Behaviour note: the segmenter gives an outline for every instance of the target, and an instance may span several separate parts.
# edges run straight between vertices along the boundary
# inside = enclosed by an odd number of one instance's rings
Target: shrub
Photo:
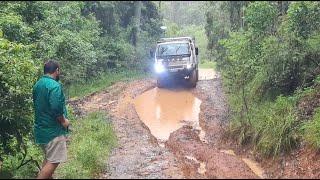
[[[301,128],[302,136],[305,141],[309,144],[315,148],[319,149],[320,147],[320,108],[318,108],[315,113],[312,119],[304,124]]]
[[[266,157],[272,156],[276,156],[283,152],[288,152],[297,145],[298,141],[298,133],[297,129],[298,127],[297,116],[295,110],[295,99],[279,96],[274,103],[272,102],[267,102],[261,105],[251,106],[249,113],[242,116],[236,114],[231,122],[229,133],[234,137],[238,137],[238,142],[241,144],[249,144],[253,145],[254,149]]]
[[[73,129],[74,131],[70,134],[71,140],[70,144],[68,147],[68,161],[63,166],[59,168],[57,173],[59,178],[94,178],[94,175],[102,171],[108,156],[111,150],[116,144],[116,137],[114,133],[113,129],[110,123],[104,114],[96,112],[97,113],[92,113],[82,119],[78,120],[72,120]],[[86,134],[85,137],[82,135]]]
[[[22,149],[24,140],[23,137],[29,135],[33,120],[32,111],[31,90],[36,78],[37,67],[31,57],[30,50],[31,47],[20,44],[13,43],[1,37],[0,38],[0,95],[1,99],[0,104],[0,140],[2,144],[2,148],[0,150],[0,154],[14,154]],[[13,141],[15,143],[10,145]]]

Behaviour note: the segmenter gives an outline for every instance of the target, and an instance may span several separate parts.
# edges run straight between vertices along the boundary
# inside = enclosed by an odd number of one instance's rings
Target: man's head
[[[60,72],[60,66],[57,62],[50,60],[46,62],[44,66],[44,74],[45,74],[49,75],[55,79],[57,80],[55,81],[59,81],[60,77],[59,78]]]

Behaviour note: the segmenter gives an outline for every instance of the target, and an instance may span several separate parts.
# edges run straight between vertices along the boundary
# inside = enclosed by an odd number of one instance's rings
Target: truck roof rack
[[[195,39],[194,37],[176,37],[174,38],[162,38],[158,41],[156,42],[159,43],[164,42],[177,41],[186,40],[191,42],[196,40]]]

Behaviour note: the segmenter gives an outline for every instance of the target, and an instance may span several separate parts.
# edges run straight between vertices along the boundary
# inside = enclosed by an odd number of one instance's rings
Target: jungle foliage
[[[223,76],[225,88],[228,93],[229,101],[233,112],[229,130],[229,135],[237,138],[239,143],[245,145],[252,145],[256,151],[266,156],[275,156],[287,152],[296,147],[301,141],[306,140],[319,148],[318,142],[320,138],[315,127],[318,122],[318,111],[314,111],[320,104],[305,99],[319,98],[316,93],[311,94],[311,90],[317,91],[320,73],[320,2],[263,1],[259,2],[239,1],[228,1],[226,2],[208,2],[208,8],[206,14],[206,32],[208,39],[208,48]]]
[[[81,2],[51,1],[15,1],[11,2],[1,1],[0,6],[0,135],[1,146],[0,151],[1,176],[26,177],[17,171],[27,164],[36,169],[41,163],[35,154],[38,152],[33,144],[33,115],[31,94],[33,85],[43,72],[43,63],[50,59],[58,61],[61,66],[62,75],[61,79],[66,91],[75,84],[84,84],[109,72],[119,69],[136,72],[144,70],[150,65],[149,50],[160,35],[161,18],[158,8],[154,2],[148,1],[125,1],[121,2],[109,1]]]

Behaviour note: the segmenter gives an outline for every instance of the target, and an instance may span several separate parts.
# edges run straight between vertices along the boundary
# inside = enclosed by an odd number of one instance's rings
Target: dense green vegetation
[[[320,104],[315,102],[319,97],[320,38],[320,2],[293,2],[283,1],[269,2],[229,1],[227,2],[208,2],[206,17],[206,33],[209,40],[208,48],[222,73],[226,92],[227,91],[232,111],[232,119],[229,130],[230,137],[236,138],[241,145],[253,145],[255,150],[265,156],[276,156],[289,151],[296,147],[300,142],[305,141],[319,149],[320,138],[317,127],[319,119],[319,112],[315,110]]]
[[[216,69],[216,62],[212,61],[205,60],[207,61],[201,61],[199,65],[199,68],[210,69],[211,68],[212,69]]]
[[[163,23],[167,28],[167,29],[164,35],[167,37],[188,36],[195,37],[196,45],[199,49],[199,58],[200,62],[205,62],[211,58],[207,52],[207,45],[208,43],[204,28],[205,24],[205,16],[204,12],[205,10],[204,6],[205,6],[204,2],[198,1],[167,1],[161,2],[161,13],[163,16]]]
[[[158,37],[187,36],[194,36],[200,53],[200,67],[217,68],[222,74],[224,86],[231,109],[231,120],[228,130],[229,137],[236,140],[239,144],[251,146],[258,153],[266,157],[275,157],[292,150],[302,144],[307,144],[316,149],[320,148],[320,2],[264,1],[260,2],[250,1],[197,2],[187,1],[154,1],[62,2],[29,1],[23,2],[0,2],[0,173],[0,177],[30,178],[35,176],[43,158],[40,149],[34,144],[32,128],[33,124],[33,114],[31,94],[32,86],[42,74],[43,63],[49,59],[54,59],[61,64],[62,75],[61,80],[68,98],[77,98],[101,90],[115,82],[145,76],[152,62],[149,53]],[[103,114],[95,113],[74,122],[73,140],[70,145],[71,160],[59,170],[57,176],[63,178],[91,178],[102,169],[100,156],[106,156],[116,142],[110,125]],[[89,138],[84,139],[79,136],[85,131]],[[163,25],[168,27],[164,33],[159,27]]]
[[[199,49],[199,58],[200,62],[199,67],[204,68],[215,68],[215,62],[213,62],[213,56],[210,55],[210,51],[207,50],[208,40],[205,29],[205,14],[206,6],[205,2],[201,1],[169,1],[165,2],[160,2],[161,10],[163,17],[163,22],[167,29],[163,35],[167,37],[188,36],[195,37],[196,41],[196,45]]]
[[[70,143],[68,146],[68,161],[61,166],[57,170],[56,177],[60,179],[72,179],[95,178],[96,175],[104,170],[105,164],[110,153],[112,148],[117,144],[116,137],[111,124],[106,117],[106,115],[100,112],[96,112],[90,114],[83,118],[77,121],[73,120],[73,130]],[[83,134],[87,134],[85,138],[83,138]]]
[[[139,76],[140,72],[147,70],[150,65],[149,50],[161,34],[160,27],[162,22],[157,5],[152,1],[100,2],[52,2],[30,1],[16,2],[0,2],[0,134],[0,153],[1,171],[0,176],[28,177],[26,174],[28,169],[32,172],[37,171],[37,167],[41,164],[41,157],[37,148],[34,144],[33,131],[33,115],[31,94],[33,85],[42,74],[44,62],[50,59],[58,61],[61,65],[62,75],[61,79],[67,95],[76,96],[82,96],[107,86],[119,79],[129,79],[125,76],[134,75]],[[81,87],[86,89],[80,93],[74,89]],[[100,79],[100,83],[93,85],[92,80]],[[127,73],[113,74],[120,70]]]
[[[128,81],[139,78],[145,77],[151,74],[149,73],[142,72],[139,70],[118,69],[116,70],[112,70],[108,72],[106,72],[102,74],[98,77],[94,78],[89,82],[71,85],[68,89],[65,95],[73,99],[78,98],[80,98],[86,95],[90,94],[94,92],[98,92],[115,83],[115,82],[122,81]]]

